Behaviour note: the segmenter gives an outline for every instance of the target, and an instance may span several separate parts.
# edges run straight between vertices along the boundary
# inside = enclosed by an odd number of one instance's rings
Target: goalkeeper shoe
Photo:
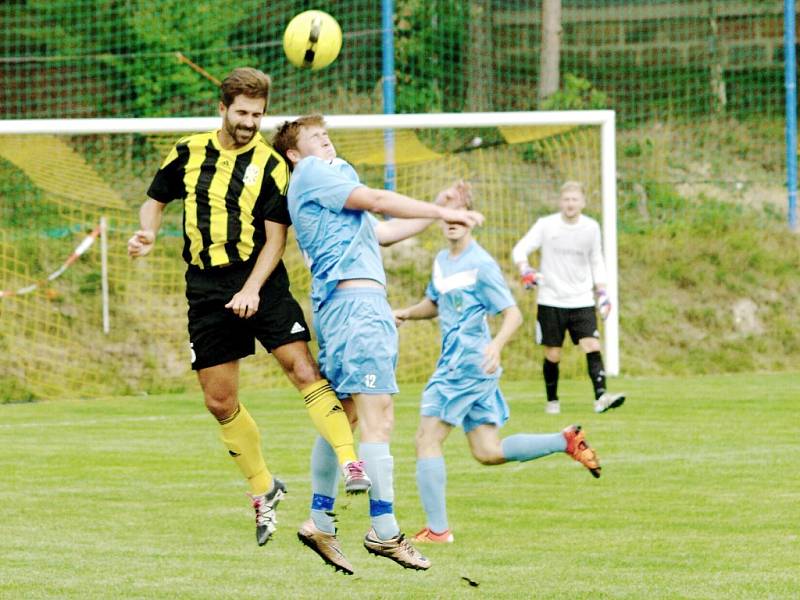
[[[371,528],[365,537],[364,545],[368,552],[377,556],[383,556],[388,558],[405,568],[420,570],[426,570],[431,566],[431,562],[425,557],[412,545],[405,538],[402,533],[388,540],[380,540],[374,530]]]
[[[601,473],[601,468],[598,458],[594,449],[589,446],[585,439],[584,433],[581,429],[581,425],[570,425],[561,432],[567,442],[567,446],[565,450],[572,458],[585,466],[595,478],[599,478]]]
[[[334,567],[335,571],[341,571],[347,575],[352,575],[354,572],[352,565],[343,554],[341,548],[339,541],[335,534],[326,533],[318,529],[311,518],[302,524],[297,534],[299,540],[306,546],[318,554],[323,560],[327,564]]]
[[[361,494],[367,492],[371,486],[371,481],[365,472],[364,461],[359,460],[355,461],[348,461],[343,467],[345,482],[345,490],[347,494]]]
[[[286,493],[286,487],[279,479],[273,478],[273,489],[264,494],[258,495],[251,495],[252,505],[255,511],[256,525],[256,537],[259,546],[263,546],[270,540],[276,529],[277,518],[276,517],[276,508],[280,501]]]
[[[605,391],[594,403],[594,411],[597,413],[603,413],[611,409],[617,408],[623,404],[625,400],[625,395],[621,394],[611,394]]]
[[[433,543],[437,544],[454,543],[454,537],[450,529],[446,529],[443,533],[435,533],[430,528],[426,527],[420,531],[413,537],[413,541],[419,543]]]
[[[545,407],[545,414],[560,414],[560,403],[557,399],[553,401],[547,401]]]

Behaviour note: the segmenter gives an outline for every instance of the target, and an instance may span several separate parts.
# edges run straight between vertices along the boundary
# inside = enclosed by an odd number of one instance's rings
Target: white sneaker
[[[258,545],[263,546],[268,542],[276,530],[276,508],[280,501],[286,493],[286,487],[278,478],[273,478],[273,488],[269,492],[259,495],[254,495],[250,494],[252,505],[255,511],[256,529],[256,536]]]
[[[594,403],[594,411],[597,413],[603,413],[611,409],[617,408],[623,404],[625,400],[625,395],[621,394],[611,394],[607,392],[600,396]]]
[[[371,486],[371,481],[367,475],[365,469],[364,461],[358,460],[354,461],[349,461],[343,466],[343,470],[345,479],[345,490],[347,494],[362,494],[368,492]]]
[[[560,402],[557,400],[553,401],[547,401],[545,407],[545,414],[560,414]]]

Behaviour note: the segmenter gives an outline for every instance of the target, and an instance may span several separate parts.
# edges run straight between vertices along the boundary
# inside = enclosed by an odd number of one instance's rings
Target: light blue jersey
[[[496,262],[476,241],[472,241],[465,251],[455,258],[451,257],[448,248],[439,252],[434,262],[432,279],[426,290],[426,296],[437,304],[442,341],[442,351],[433,378],[460,379],[464,378],[497,379],[500,375],[500,368],[493,374],[486,374],[481,367],[485,348],[492,339],[487,320],[487,314],[494,315],[516,304]]]
[[[306,157],[296,165],[292,174],[287,195],[289,211],[295,230],[298,244],[309,266],[312,276],[312,303],[314,311],[318,310],[333,292],[340,281],[348,279],[372,279],[385,286],[386,282],[378,241],[374,230],[377,220],[364,210],[347,210],[344,206],[351,192],[362,184],[352,166],[341,158],[328,161],[315,157]]]

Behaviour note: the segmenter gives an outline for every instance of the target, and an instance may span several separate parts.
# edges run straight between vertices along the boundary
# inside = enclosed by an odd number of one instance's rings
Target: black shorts
[[[189,305],[188,320],[192,365],[192,369],[197,370],[236,360],[255,353],[256,338],[269,353],[275,348],[296,341],[310,341],[309,329],[300,306],[290,293],[284,265],[279,263],[274,273],[261,289],[258,311],[247,319],[238,316],[225,306],[242,287],[252,269],[253,261],[203,270],[190,267],[186,273],[186,294]]]
[[[581,338],[599,338],[599,333],[596,315],[594,307],[568,308],[562,308],[543,305],[537,305],[537,343],[550,347],[562,347],[564,340],[565,332],[569,331],[573,344],[577,344]]]

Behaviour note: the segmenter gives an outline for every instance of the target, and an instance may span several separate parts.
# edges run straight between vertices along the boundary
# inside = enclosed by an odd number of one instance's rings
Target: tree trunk
[[[710,66],[710,85],[713,98],[713,106],[716,113],[724,113],[726,108],[727,102],[726,88],[720,54],[719,47],[719,41],[718,24],[716,16],[716,8],[714,0],[709,0],[709,19],[710,31],[709,44]]]
[[[542,9],[542,35],[540,69],[540,73],[538,85],[538,102],[540,103],[559,89],[560,38],[562,33],[561,24],[561,0],[543,0]]]
[[[467,64],[467,72],[466,109],[470,112],[482,112],[492,110],[491,94],[493,87],[493,52],[491,12],[484,7],[486,3],[479,0],[471,0],[469,4],[469,46]]]

